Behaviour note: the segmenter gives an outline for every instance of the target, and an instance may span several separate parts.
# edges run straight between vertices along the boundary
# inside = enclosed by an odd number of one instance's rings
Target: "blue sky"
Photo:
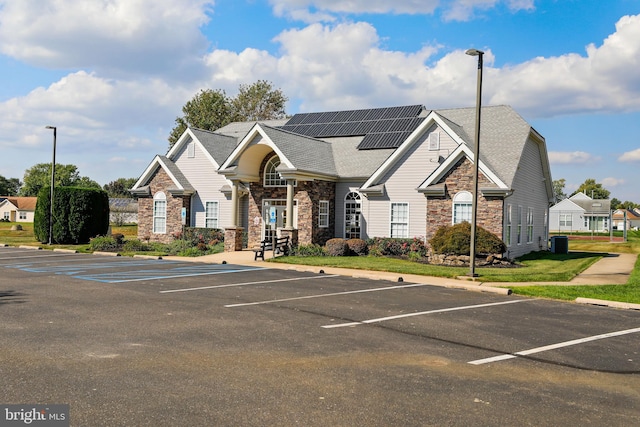
[[[615,198],[640,203],[635,177],[640,155],[640,0],[271,0],[88,0],[0,0],[0,176],[21,179],[29,166],[51,161],[51,132],[45,125],[58,126],[57,162],[77,165],[80,173],[104,185],[114,179],[139,177],[155,154],[165,154],[168,135],[183,104],[202,88],[222,89],[233,96],[239,85],[262,79],[270,81],[289,97],[287,113],[418,104],[431,109],[475,106],[476,59],[463,54],[471,46],[485,51],[483,105],[510,104],[546,138],[554,180],[564,178],[568,194],[590,177],[603,184]]]

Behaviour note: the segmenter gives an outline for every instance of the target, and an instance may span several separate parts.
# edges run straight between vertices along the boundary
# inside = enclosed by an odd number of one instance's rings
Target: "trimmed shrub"
[[[114,251],[118,250],[119,246],[117,242],[113,237],[109,236],[99,236],[91,239],[90,244],[90,250],[95,251]]]
[[[459,255],[470,255],[471,229],[471,225],[468,221],[451,226],[444,226],[438,229],[433,237],[429,242],[433,250],[436,254]],[[476,231],[476,255],[501,254],[506,251],[506,246],[502,240],[493,234],[478,225]]]
[[[175,238],[192,242],[194,246],[198,246],[196,245],[203,242],[209,244],[214,245],[220,242],[224,241],[224,231],[217,229],[209,228],[189,227],[185,227],[183,231],[180,235],[174,235]]]
[[[329,256],[348,256],[350,249],[345,240],[341,238],[334,238],[327,241],[325,245],[325,250]]]
[[[366,240],[360,239],[355,238],[353,239],[348,239],[346,242],[351,252],[359,256],[363,256],[368,254],[368,246]]]
[[[90,238],[106,234],[109,226],[109,206],[107,193],[100,189],[90,188],[64,187],[55,187],[53,211],[52,241],[56,243],[71,244],[88,243]],[[44,243],[49,241],[50,213],[50,187],[45,187],[40,190],[34,214],[34,234],[39,241]]]
[[[144,243],[137,239],[131,239],[133,240],[128,240],[123,243],[122,250],[125,252],[140,252],[145,251],[149,249],[148,245],[145,245]]]
[[[327,256],[327,253],[323,247],[319,245],[315,244],[309,245],[300,245],[292,247],[290,251],[290,256],[303,256],[301,257],[310,256],[308,257],[315,256]]]
[[[379,256],[410,256],[414,258],[421,258],[427,255],[427,249],[423,240],[419,238],[415,237],[410,239],[400,238],[373,238],[368,241],[370,255]]]

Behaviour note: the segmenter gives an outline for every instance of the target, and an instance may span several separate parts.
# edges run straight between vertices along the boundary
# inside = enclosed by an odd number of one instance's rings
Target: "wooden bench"
[[[254,248],[253,250],[255,254],[254,261],[260,258],[264,260],[265,251],[273,251],[275,248],[275,254],[287,255],[289,250],[289,236],[272,239],[266,239],[261,242],[259,248]]]

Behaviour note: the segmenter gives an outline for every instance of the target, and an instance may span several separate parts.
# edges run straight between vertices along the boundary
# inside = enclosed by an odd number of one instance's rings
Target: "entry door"
[[[278,230],[287,226],[286,211],[286,200],[281,200],[265,200],[263,203],[263,209],[262,216],[263,214],[262,229],[262,239],[271,239],[278,236]],[[293,214],[294,218],[292,227],[297,228],[297,201],[294,200]],[[274,218],[276,222],[272,222]]]

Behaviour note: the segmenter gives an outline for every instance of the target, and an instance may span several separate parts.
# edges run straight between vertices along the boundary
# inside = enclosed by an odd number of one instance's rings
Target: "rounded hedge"
[[[437,254],[456,255],[470,255],[471,230],[471,226],[469,222],[464,222],[450,226],[444,226],[438,229],[434,236],[429,242],[433,251]],[[501,254],[506,252],[506,246],[502,240],[493,234],[478,225],[476,228],[476,255]]]

